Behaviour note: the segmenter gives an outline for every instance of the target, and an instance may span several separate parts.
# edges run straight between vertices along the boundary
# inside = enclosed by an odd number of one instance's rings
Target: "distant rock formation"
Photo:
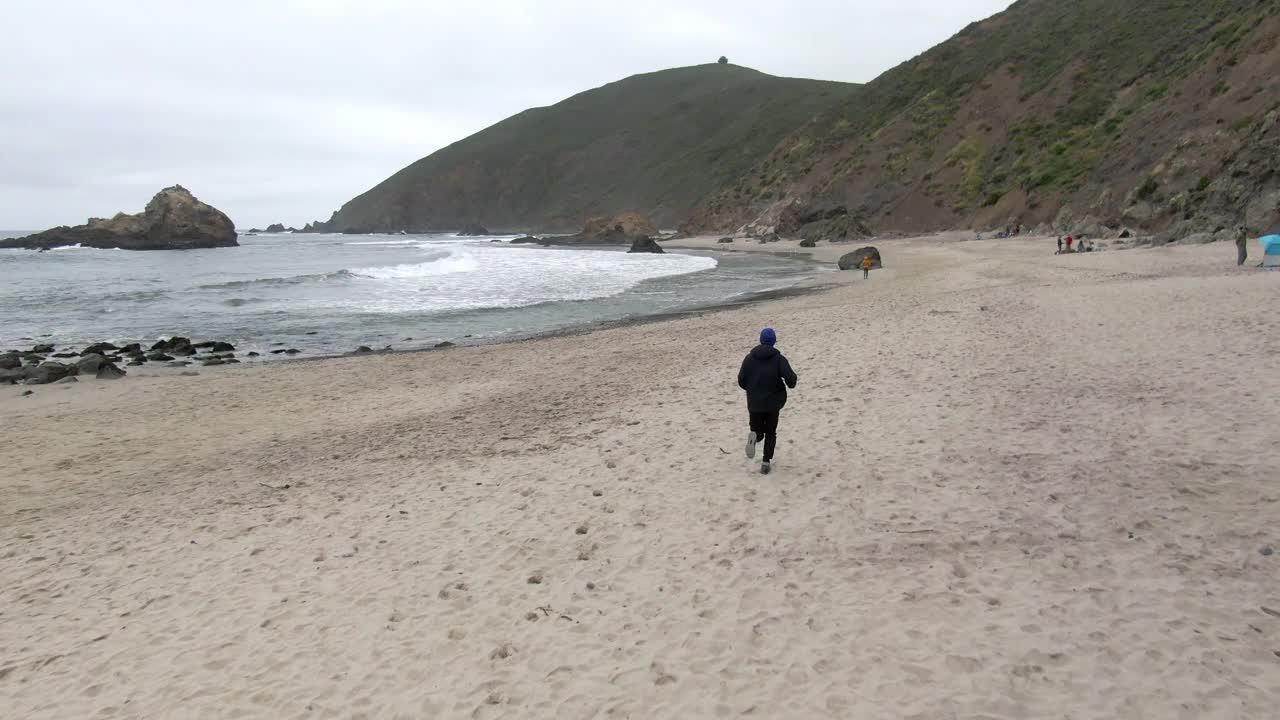
[[[87,224],[73,227],[63,226],[25,237],[0,242],[0,248],[41,249],[73,245],[105,249],[150,250],[179,250],[238,246],[235,225],[225,214],[197,199],[185,188],[177,185],[158,192],[140,214],[131,215],[121,213],[110,219],[91,218]]]
[[[284,226],[282,223],[275,223],[268,226],[264,232],[269,233],[290,233],[297,232],[296,228]]]
[[[666,251],[653,239],[648,237],[636,237],[633,241],[631,247],[628,251],[628,254],[639,253],[651,253],[662,254]]]
[[[545,245],[633,245],[638,240],[648,239],[659,232],[656,227],[647,217],[634,213],[626,213],[612,217],[598,217],[588,220],[581,232],[573,235],[544,237],[541,242]]]
[[[491,234],[487,228],[477,223],[471,223],[464,226],[457,234],[460,236],[487,236]]]

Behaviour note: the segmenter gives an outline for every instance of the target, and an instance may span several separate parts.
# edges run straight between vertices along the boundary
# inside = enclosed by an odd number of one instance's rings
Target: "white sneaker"
[[[748,459],[752,459],[755,457],[757,440],[756,433],[750,430],[745,447],[745,454]]]

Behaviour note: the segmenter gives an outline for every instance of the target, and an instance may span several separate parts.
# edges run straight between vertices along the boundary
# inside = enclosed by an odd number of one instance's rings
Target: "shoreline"
[[[369,352],[352,351],[327,354],[292,355],[274,354],[264,346],[258,349],[260,356],[246,359],[244,350],[235,350],[235,356],[240,362],[223,365],[203,366],[198,359],[183,367],[169,367],[157,362],[127,368],[129,374],[140,376],[162,376],[223,368],[232,370],[258,366],[268,366],[343,358],[412,353],[427,353],[466,347],[480,347],[527,342],[543,338],[579,335],[617,327],[624,327],[713,313],[771,300],[822,291],[836,282],[830,281],[822,282],[820,269],[826,266],[802,253],[772,252],[767,254],[810,265],[813,274],[795,280],[786,287],[742,293],[726,299],[694,305],[678,310],[661,310],[614,319],[574,322],[562,327],[539,331],[511,333],[500,337],[484,339],[463,338],[446,340],[448,346],[379,349],[373,347],[371,340],[363,343],[374,349]],[[733,252],[725,249],[691,246],[677,248],[715,254]],[[43,344],[57,339],[50,335],[36,335],[24,341]],[[127,342],[123,339],[99,339],[82,345],[87,347],[100,342]],[[619,249],[614,246],[601,245],[569,249]],[[561,250],[560,246],[528,248],[532,250]],[[586,303],[611,299],[607,297],[576,301]],[[193,341],[206,339],[204,334],[190,334]],[[291,346],[289,342],[273,344],[282,348]]]

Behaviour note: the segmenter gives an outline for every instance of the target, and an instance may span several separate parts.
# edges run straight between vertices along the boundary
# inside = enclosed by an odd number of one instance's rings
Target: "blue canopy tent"
[[[1259,238],[1263,249],[1263,266],[1280,268],[1280,235],[1270,235]]]

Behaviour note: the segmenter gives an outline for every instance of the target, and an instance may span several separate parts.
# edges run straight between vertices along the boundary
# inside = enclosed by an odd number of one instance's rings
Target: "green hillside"
[[[842,206],[874,228],[909,230],[1049,223],[1058,227],[1139,226],[1171,232],[1209,232],[1241,220],[1262,231],[1280,220],[1280,132],[1275,125],[1280,102],[1280,4],[1269,0],[1020,0],[1005,12],[970,26],[947,42],[882,75],[782,140],[763,162],[702,202],[685,227],[690,230],[724,230],[757,220],[766,223],[786,217],[787,206]]]
[[[525,111],[418,161],[343,206],[329,221],[316,228],[337,232],[451,230],[475,222],[496,230],[577,230],[589,216],[633,211],[647,214],[664,227],[683,221],[700,198],[726,185],[764,158],[780,139],[856,89],[848,84],[776,77],[729,64],[688,67],[636,76],[576,95],[553,106]]]

